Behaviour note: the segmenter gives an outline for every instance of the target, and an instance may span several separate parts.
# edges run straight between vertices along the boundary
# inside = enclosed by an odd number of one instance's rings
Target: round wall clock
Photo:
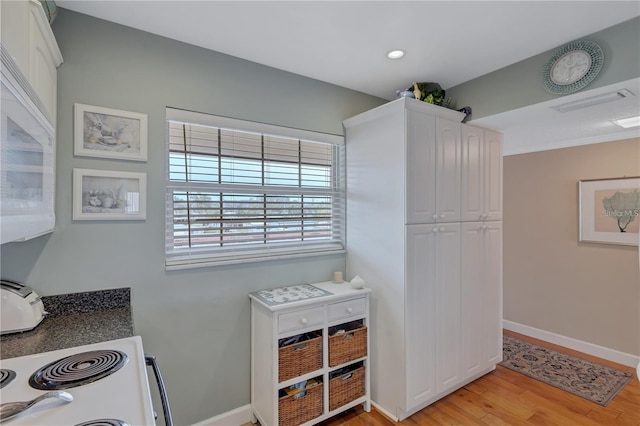
[[[569,43],[559,48],[548,60],[543,69],[542,76],[543,84],[546,90],[553,94],[568,94],[576,92],[582,89],[592,82],[601,70],[604,62],[604,55],[600,46],[594,42],[585,40],[580,40]]]

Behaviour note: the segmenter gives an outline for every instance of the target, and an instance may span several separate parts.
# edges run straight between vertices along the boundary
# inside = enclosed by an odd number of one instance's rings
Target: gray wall
[[[473,112],[472,118],[481,118],[550,100],[559,97],[547,92],[542,85],[541,73],[546,61],[555,53],[556,48],[456,86],[447,89],[447,95],[456,100],[456,104],[460,107],[467,105],[472,106]],[[640,17],[638,17],[601,31],[581,38],[590,40],[599,44],[604,52],[605,62],[601,72],[585,90],[596,88],[640,77]]]
[[[247,294],[252,291],[280,286],[329,280],[333,271],[345,269],[344,255],[170,272],[164,271],[165,151],[165,106],[170,106],[281,125],[342,134],[342,120],[381,104],[384,100],[103,21],[62,9],[54,22],[53,29],[64,58],[58,74],[57,166],[56,231],[52,234],[21,243],[2,245],[1,269],[3,277],[26,282],[43,295],[49,295],[127,286],[132,288],[132,303],[136,332],[142,336],[146,352],[156,355],[164,376],[177,425],[191,424],[250,403],[250,305]],[[71,222],[72,168],[101,169],[146,172],[148,176],[148,220],[141,222]],[[134,162],[78,157],[73,156],[73,106],[75,102],[149,114],[149,162]]]
[[[578,242],[578,180],[640,176],[640,139],[625,140],[504,157],[504,319],[630,354],[640,356],[640,272],[638,266],[638,247]]]

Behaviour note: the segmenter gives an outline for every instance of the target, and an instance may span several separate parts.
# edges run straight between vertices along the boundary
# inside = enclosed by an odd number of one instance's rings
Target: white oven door
[[[55,137],[53,128],[18,83],[17,79],[4,68],[2,73],[0,113],[1,117],[0,164],[0,243],[24,240],[53,231],[55,223],[54,203],[55,175],[54,169],[55,159]]]

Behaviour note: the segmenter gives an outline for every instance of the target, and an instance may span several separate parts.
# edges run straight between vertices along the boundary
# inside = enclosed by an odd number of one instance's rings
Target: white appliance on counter
[[[23,241],[53,231],[55,223],[54,202],[55,176],[55,138],[54,129],[43,113],[44,109],[37,95],[4,47],[1,46],[1,64],[0,147],[0,244],[13,241]]]
[[[32,400],[50,390],[63,390],[73,395],[73,401],[67,403],[56,399],[47,399],[3,424],[12,425],[90,425],[113,426],[156,425],[146,368],[148,357],[144,354],[141,337],[135,336],[126,338],[19,357],[0,360],[0,399],[3,403]],[[169,418],[167,425],[172,424]]]
[[[19,332],[33,329],[43,320],[46,314],[41,297],[30,287],[20,283],[8,280],[0,280],[0,334],[5,334]]]

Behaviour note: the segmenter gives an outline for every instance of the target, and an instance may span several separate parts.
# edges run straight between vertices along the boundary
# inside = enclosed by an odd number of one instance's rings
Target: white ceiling
[[[393,100],[397,89],[404,88],[413,81],[434,81],[448,88],[575,40],[640,15],[640,1],[287,1],[144,1],[56,0],[58,6],[248,60],[384,98]],[[474,121],[505,132],[505,154],[535,150],[536,141],[530,136],[540,136],[541,122],[546,130],[549,147],[572,145],[586,138],[598,142],[620,136],[631,137],[638,136],[638,130],[622,132],[608,120],[640,113],[640,83],[638,79],[624,84],[637,96],[579,112],[559,114],[542,104]],[[407,52],[404,58],[393,61],[386,58],[386,52],[400,48]],[[591,91],[584,90],[574,97],[591,96]]]

